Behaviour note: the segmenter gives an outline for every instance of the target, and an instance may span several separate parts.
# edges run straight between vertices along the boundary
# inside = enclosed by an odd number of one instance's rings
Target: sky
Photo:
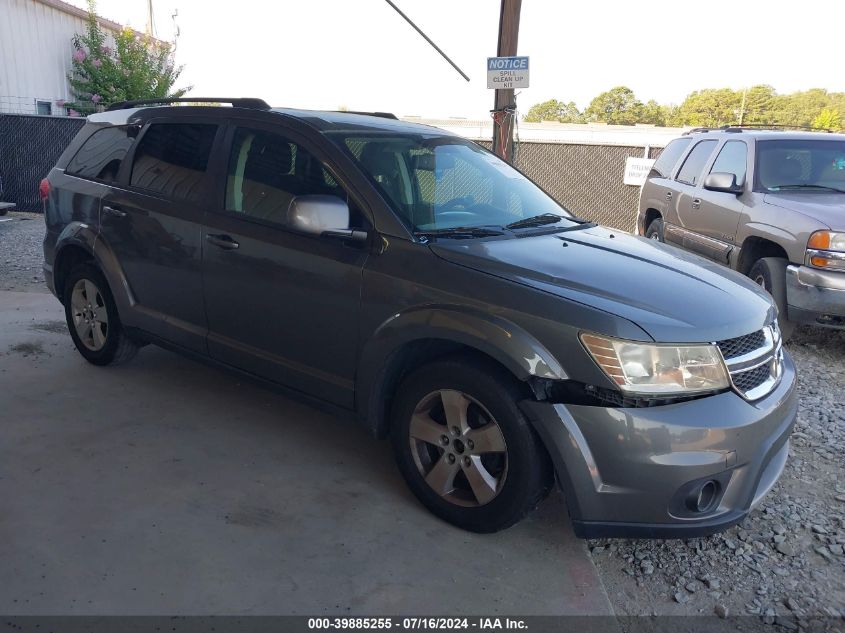
[[[472,80],[468,83],[383,0],[153,0],[157,37],[170,41],[174,35],[171,14],[178,10],[177,63],[186,66],[178,85],[192,85],[191,96],[259,96],[275,106],[310,108],[390,111],[402,116],[487,118],[493,105],[493,91],[486,88],[486,58],[496,54],[500,0],[394,0],[398,6],[452,58]],[[844,92],[842,26],[845,21],[845,3],[835,0],[802,2],[778,0],[650,0],[643,2],[616,0],[593,1],[523,0],[518,53],[530,57],[530,87],[519,91],[516,104],[523,115],[533,104],[552,98],[575,102],[582,110],[595,95],[616,85],[628,85],[642,102],[653,98],[661,103],[680,103],[691,90],[770,83],[780,94],[817,87]],[[143,30],[147,19],[147,0],[98,0],[97,11],[102,16]],[[70,0],[74,5],[85,6],[84,0]]]

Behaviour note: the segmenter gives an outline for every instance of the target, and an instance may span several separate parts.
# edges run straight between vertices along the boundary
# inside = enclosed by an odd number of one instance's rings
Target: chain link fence
[[[518,147],[517,166],[565,207],[577,215],[604,225],[627,231],[633,230],[638,205],[639,187],[622,184],[626,157],[644,157],[645,147],[551,142],[522,142]],[[63,117],[12,115],[0,115],[0,179],[3,201],[16,203],[19,210],[38,211],[41,207],[37,191],[39,182],[51,169],[64,149],[83,125],[85,120]],[[650,147],[649,157],[654,158],[660,151],[660,147]],[[489,148],[490,142],[480,142]]]
[[[2,201],[15,203],[20,211],[41,211],[41,205],[38,193],[38,185],[54,165],[63,151],[85,123],[84,119],[64,117],[34,116],[8,114],[0,116],[0,186],[2,190]]]

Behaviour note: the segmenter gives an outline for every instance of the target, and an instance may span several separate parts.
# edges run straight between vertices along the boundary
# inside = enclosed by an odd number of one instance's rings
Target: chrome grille
[[[734,389],[747,400],[755,400],[765,396],[775,388],[781,378],[783,353],[780,333],[776,322],[752,334],[716,342],[722,354],[729,372]]]
[[[765,336],[762,329],[753,333],[743,336],[725,340],[717,343],[725,359],[728,360],[743,355],[761,348],[765,346]]]

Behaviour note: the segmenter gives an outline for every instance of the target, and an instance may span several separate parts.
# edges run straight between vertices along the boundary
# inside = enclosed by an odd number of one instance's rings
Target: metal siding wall
[[[70,100],[71,96],[67,76],[71,72],[72,39],[75,34],[84,32],[86,28],[85,20],[31,0],[0,0],[0,112],[35,114],[36,110],[35,99],[50,101],[53,114],[65,114],[64,110],[54,104],[59,99]]]

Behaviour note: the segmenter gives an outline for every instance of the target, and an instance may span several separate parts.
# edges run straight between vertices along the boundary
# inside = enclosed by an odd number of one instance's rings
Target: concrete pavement
[[[498,535],[473,535],[449,526],[429,514],[407,490],[392,461],[388,443],[375,441],[352,422],[149,345],[124,367],[100,368],[87,364],[74,350],[59,303],[48,294],[0,292],[0,613],[12,614],[524,614],[611,614],[609,602],[584,545],[573,537],[561,499],[555,493],[525,522]]]

